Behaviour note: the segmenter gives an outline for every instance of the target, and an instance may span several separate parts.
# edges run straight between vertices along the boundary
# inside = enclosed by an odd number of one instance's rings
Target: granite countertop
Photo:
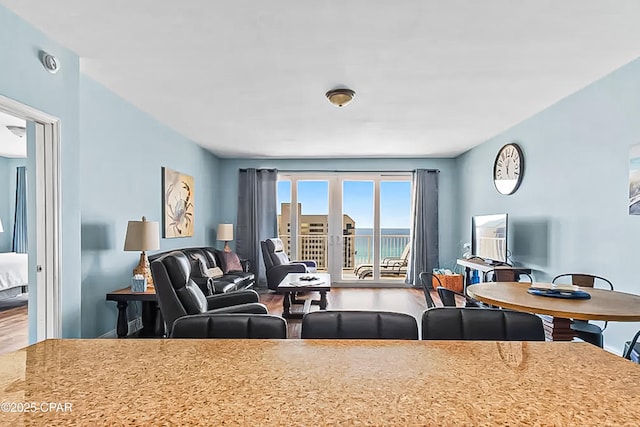
[[[530,342],[294,340],[102,340],[47,340],[0,357],[0,398],[3,408],[0,425],[262,425],[526,425],[640,425],[640,366],[586,343]]]

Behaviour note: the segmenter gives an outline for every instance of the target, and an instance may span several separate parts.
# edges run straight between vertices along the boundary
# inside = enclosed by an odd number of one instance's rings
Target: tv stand
[[[531,268],[515,267],[499,263],[490,264],[485,259],[477,258],[463,259],[457,259],[457,264],[465,267],[465,287],[471,284],[471,270],[475,270],[484,273],[480,275],[480,281],[485,282],[485,273],[495,270],[498,270],[506,272],[511,272],[510,279],[509,281],[517,281],[518,276],[520,273],[525,274],[531,274]]]

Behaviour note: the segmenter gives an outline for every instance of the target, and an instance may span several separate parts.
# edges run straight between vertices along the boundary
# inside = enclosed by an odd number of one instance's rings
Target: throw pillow
[[[221,264],[222,269],[225,274],[234,271],[242,271],[243,269],[238,256],[233,252],[220,252]]]
[[[192,274],[196,277],[209,277],[207,273],[208,268],[207,267],[204,261],[198,258],[197,263],[197,268],[194,268],[194,270]]]
[[[223,276],[224,273],[223,272],[219,267],[215,267],[207,270],[207,273],[208,277],[214,278],[218,278]]]

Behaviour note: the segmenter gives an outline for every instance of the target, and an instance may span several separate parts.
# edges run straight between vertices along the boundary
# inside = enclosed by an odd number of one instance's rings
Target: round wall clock
[[[494,185],[499,193],[507,195],[513,194],[517,190],[521,183],[524,172],[524,156],[520,147],[514,143],[510,143],[505,145],[499,150],[494,162],[493,173]]]

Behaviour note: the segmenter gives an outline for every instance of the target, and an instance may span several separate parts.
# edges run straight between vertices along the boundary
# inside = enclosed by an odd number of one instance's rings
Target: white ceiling
[[[150,115],[222,157],[267,157],[290,158],[455,156],[527,118],[617,68],[640,56],[640,0],[448,0],[323,0],[251,0],[221,1],[117,0],[108,1],[68,0],[0,0],[4,5],[80,56],[82,71]],[[323,95],[327,90],[343,85],[356,91],[355,101],[341,109],[330,104]]]
[[[27,153],[26,144],[26,137],[19,137],[7,129],[7,126],[20,126],[25,127],[25,120],[20,119],[4,113],[0,110],[0,157],[21,158],[25,158]]]

